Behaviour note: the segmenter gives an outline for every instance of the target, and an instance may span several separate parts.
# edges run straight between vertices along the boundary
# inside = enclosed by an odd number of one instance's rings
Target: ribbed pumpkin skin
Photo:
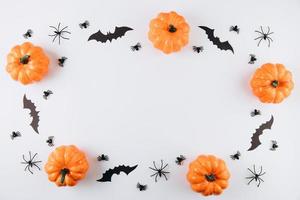
[[[266,103],[281,103],[284,99],[288,97],[293,89],[294,85],[291,72],[286,69],[284,65],[278,64],[266,63],[256,70],[251,80],[250,84],[254,95],[258,97],[261,102]]]
[[[10,52],[7,56],[7,61],[6,70],[14,80],[18,81],[25,85],[33,83],[42,80],[48,71],[49,59],[46,55],[41,47],[35,46],[31,42],[26,42],[21,45],[18,45],[12,48]]]
[[[192,189],[196,192],[200,193],[205,196],[214,195],[219,195],[229,186],[228,181],[230,177],[230,174],[228,170],[224,161],[219,159],[212,155],[200,155],[197,159],[190,163],[189,168],[187,175],[187,179],[190,184]]]
[[[89,166],[88,162],[84,153],[79,150],[76,146],[72,145],[68,146],[62,146],[58,147],[49,155],[48,160],[45,166],[45,170],[48,175],[48,179],[53,182],[58,186],[75,186],[79,180],[84,178],[88,170]],[[62,174],[65,173],[65,176]]]
[[[148,36],[149,40],[153,43],[154,47],[162,51],[167,54],[179,51],[183,47],[188,44],[189,40],[189,35],[190,29],[184,18],[173,11],[168,13],[160,13],[156,18],[152,19],[149,26],[150,30],[149,29]]]

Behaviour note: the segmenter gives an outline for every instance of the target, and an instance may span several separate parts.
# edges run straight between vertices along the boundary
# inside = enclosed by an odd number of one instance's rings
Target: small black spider
[[[13,131],[11,135],[10,136],[13,141],[16,137],[21,137],[21,133],[18,131]]]
[[[54,42],[58,36],[59,43],[60,45],[61,38],[64,39],[69,40],[69,38],[65,37],[64,34],[71,34],[71,32],[65,30],[69,27],[67,26],[63,27],[65,28],[60,29],[61,22],[60,24],[59,22],[58,27],[50,26],[49,27],[54,29],[54,34],[48,36],[54,37],[52,42]]]
[[[43,93],[43,97],[46,101],[50,95],[54,93],[50,90],[46,90],[48,91],[44,91]]]
[[[192,47],[194,52],[199,53],[203,51],[204,50],[203,46],[194,46]]]
[[[34,166],[40,170],[41,170],[39,166],[36,164],[41,162],[43,161],[35,161],[34,159],[37,154],[36,152],[32,158],[32,156],[30,150],[29,152],[29,160],[26,160],[24,155],[24,153],[22,157],[23,157],[24,162],[21,162],[21,164],[26,164],[26,166],[24,170],[25,172],[28,168],[28,171],[32,174],[34,173],[31,170],[31,168],[35,167]]]
[[[279,147],[277,143],[277,141],[273,140],[272,139],[271,144],[272,142],[270,150],[273,151],[274,151]]]
[[[233,31],[237,33],[238,35],[240,30],[239,28],[236,24],[235,26],[231,26],[229,29],[229,31]]]
[[[88,28],[90,24],[89,21],[85,20],[87,21],[83,21],[85,22],[79,24],[79,26],[82,30],[83,28],[86,29]]]
[[[58,59],[58,65],[62,67],[64,67],[64,64],[67,59],[67,57],[62,56],[62,57]]]
[[[261,115],[261,111],[256,109],[255,109],[251,112],[250,116],[251,114],[251,117],[258,116],[256,115]]]
[[[261,35],[253,40],[255,40],[260,39],[257,46],[259,46],[261,41],[263,40],[267,40],[268,42],[268,47],[270,47],[270,43],[271,41],[273,42],[272,38],[269,36],[275,32],[270,32],[270,28],[268,26],[268,31],[265,33],[261,25],[260,28],[261,31],[256,30],[254,31],[258,33]]]
[[[147,189],[147,185],[143,185],[139,183],[137,183],[137,187],[139,190],[140,191],[145,191]]]
[[[48,143],[48,146],[52,147],[53,145],[54,147],[54,136],[49,136],[47,140],[46,139],[46,143]]]
[[[260,168],[260,172],[258,173],[256,172],[255,165],[253,167],[253,172],[252,170],[248,168],[248,172],[249,171],[253,174],[249,177],[246,177],[246,179],[250,179],[249,183],[248,181],[248,186],[254,179],[257,183],[258,182],[257,188],[258,187],[259,187],[262,181],[263,182],[265,181],[260,177],[262,176],[267,172],[263,172],[262,165]]]
[[[110,158],[106,155],[103,154],[97,157],[98,162],[99,161],[108,161],[109,159]]]
[[[234,160],[239,160],[241,155],[241,154],[238,150],[235,154],[231,155],[230,156],[231,159]]]
[[[255,55],[253,54],[248,55],[250,56],[250,60],[249,60],[248,64],[254,64],[257,59]]]
[[[32,37],[33,31],[30,29],[29,28],[25,34],[23,34],[23,36],[26,40],[27,39],[31,37]]]
[[[138,42],[137,44],[130,47],[132,51],[139,51],[141,48],[141,44]]]
[[[155,161],[153,161],[154,168],[150,167],[148,168],[154,171],[156,172],[150,176],[152,177],[155,176],[155,182],[157,182],[158,175],[160,177],[164,176],[166,180],[168,180],[166,174],[171,173],[167,171],[164,171],[164,169],[169,165],[167,164],[164,165],[163,162],[163,160],[161,160],[161,164],[160,168],[157,168],[156,163],[155,165]]]
[[[180,157],[176,157],[175,163],[178,165],[182,165],[184,160],[186,160],[186,158],[182,155],[178,156]]]

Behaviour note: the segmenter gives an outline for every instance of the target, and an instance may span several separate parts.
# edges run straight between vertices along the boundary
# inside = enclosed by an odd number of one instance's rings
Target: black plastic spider
[[[271,151],[275,151],[279,146],[278,147],[277,141],[273,140],[271,142],[272,144],[270,149]]]
[[[108,161],[109,159],[110,158],[106,155],[103,154],[97,157],[98,162],[99,161]]]
[[[137,187],[139,190],[140,191],[145,191],[147,189],[147,185],[143,185],[139,183],[137,183]]]
[[[137,44],[130,47],[132,51],[139,51],[141,48],[141,44],[138,42]]]
[[[13,131],[11,135],[10,136],[13,141],[16,137],[21,137],[21,133],[18,131]]]
[[[248,55],[250,56],[250,60],[249,60],[248,64],[254,64],[257,59],[255,55],[253,54]]]
[[[29,153],[29,160],[26,160],[24,154],[23,155],[23,160],[25,161],[20,163],[22,164],[26,164],[26,166],[24,170],[25,172],[28,168],[28,171],[32,174],[34,173],[31,170],[31,168],[35,167],[34,166],[40,170],[41,170],[40,167],[36,164],[41,162],[43,161],[35,161],[34,158],[35,158],[37,154],[36,152],[32,158],[32,156],[30,150]]]
[[[256,109],[254,109],[251,113],[251,117],[258,116],[256,115],[261,115],[261,111]]]
[[[161,164],[160,168],[157,168],[156,163],[155,165],[155,161],[153,161],[154,168],[150,167],[148,168],[154,171],[156,172],[150,176],[152,177],[155,176],[155,182],[157,182],[158,175],[160,177],[164,176],[166,180],[168,180],[166,174],[171,173],[163,170],[169,165],[167,164],[164,165],[163,160],[161,160]]]
[[[85,20],[84,22],[79,24],[79,26],[82,30],[83,28],[86,29],[88,28],[90,24],[89,21]]]
[[[248,172],[249,170],[252,174],[252,176],[248,177],[246,177],[246,179],[250,179],[249,183],[248,181],[248,186],[254,179],[257,183],[258,182],[257,188],[258,187],[259,187],[262,181],[263,182],[265,181],[260,177],[262,176],[267,172],[263,172],[262,165],[260,168],[260,172],[258,173],[256,172],[255,165],[253,165],[253,172],[252,170],[248,168]]]
[[[32,37],[33,31],[30,29],[29,28],[25,34],[23,34],[23,36],[26,40],[27,39],[31,37]]]
[[[192,47],[194,52],[199,53],[203,51],[204,50],[203,46],[194,46]]]
[[[176,157],[175,163],[178,165],[182,165],[184,160],[186,160],[185,156],[181,155],[178,157]]]
[[[58,27],[50,26],[49,27],[54,29],[54,33],[53,35],[49,35],[49,36],[54,37],[52,41],[53,42],[55,41],[58,36],[59,44],[60,44],[61,37],[63,39],[70,40],[68,39],[71,39],[63,36],[63,35],[67,33],[70,34],[72,33],[68,31],[65,30],[69,27],[67,26],[63,27],[65,28],[60,29],[61,22],[60,24],[59,22]]]
[[[44,91],[43,93],[43,97],[46,101],[50,95],[54,93],[50,90],[46,90],[48,91]]]
[[[239,28],[236,24],[235,26],[231,26],[229,29],[229,31],[232,31],[237,33],[238,35],[240,30]]]
[[[260,34],[260,36],[256,38],[255,39],[255,40],[260,39],[257,46],[259,46],[261,41],[264,40],[268,40],[268,47],[270,47],[270,43],[271,41],[273,42],[272,38],[269,36],[275,32],[270,32],[270,28],[268,26],[268,31],[265,33],[261,25],[260,28],[261,31],[256,30],[254,31]]]
[[[241,154],[238,150],[235,154],[231,155],[230,156],[231,159],[234,160],[239,160],[241,155]]]
[[[54,147],[54,136],[49,136],[47,140],[46,139],[46,143],[48,143],[48,146],[52,147],[53,145]]]
[[[58,59],[58,64],[60,67],[64,67],[64,64],[67,59],[67,57],[62,56],[62,57]]]

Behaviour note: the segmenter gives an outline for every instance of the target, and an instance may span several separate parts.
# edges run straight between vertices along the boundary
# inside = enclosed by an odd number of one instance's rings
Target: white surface
[[[125,199],[165,199],[182,200],[203,199],[198,194],[191,191],[185,179],[187,164],[199,154],[215,154],[226,161],[231,172],[230,187],[219,197],[213,197],[209,199],[244,200],[285,199],[300,200],[299,183],[299,124],[300,112],[299,108],[300,92],[297,84],[300,76],[299,64],[300,0],[274,1],[253,0],[249,1],[181,1],[177,0],[151,1],[63,1],[59,0],[43,1],[26,1],[2,1],[0,9],[1,27],[0,36],[1,40],[0,61],[2,68],[0,75],[1,107],[0,115],[1,125],[0,143],[1,155],[1,189],[0,196],[1,200],[64,199]],[[24,171],[24,167],[20,164],[22,155],[30,150],[39,153],[38,158],[45,164],[48,155],[54,148],[48,147],[45,141],[49,135],[54,135],[56,147],[63,144],[75,144],[88,154],[90,165],[90,169],[86,178],[73,188],[58,188],[47,180],[45,171],[34,171],[34,176]],[[51,68],[49,76],[39,84],[24,86],[12,81],[4,69],[7,54],[12,46],[25,41],[22,35],[29,28],[33,29],[35,35],[29,41],[44,47],[51,58]],[[248,85],[251,75],[257,67],[266,62],[277,62],[285,64],[294,74],[295,88],[291,96],[281,105],[263,105],[252,95]],[[183,15],[191,26],[190,43],[180,52],[167,56],[153,48],[147,37],[149,21],[161,11],[174,10]],[[87,40],[89,35],[99,30],[106,31],[113,30],[116,25],[125,25],[135,28],[121,39],[105,44]],[[139,165],[137,169],[129,175],[113,176],[113,183],[101,183],[95,182],[106,169],[120,164]],[[24,93],[35,103],[40,111],[40,135],[35,134],[29,125],[31,120],[27,110],[22,109],[22,100]],[[216,29],[215,33],[223,40],[229,40],[235,50],[235,54],[219,50],[209,42],[204,32],[198,26],[205,25]],[[272,113],[275,119],[273,128],[261,137],[262,145],[252,152],[247,152],[252,134],[260,124],[270,119]],[[170,178],[168,182],[162,179],[157,183],[150,177],[151,172],[148,168],[155,161],[163,159],[169,164]],[[255,184],[248,186],[244,177],[248,175],[247,168],[253,165],[262,165],[267,173],[264,177],[265,182],[258,189]],[[69,41],[64,40],[60,46],[48,37],[52,30],[47,26],[59,24],[67,25],[72,33]],[[272,27],[274,41],[269,49],[263,41],[259,48],[253,39],[257,36],[254,32],[260,25]],[[180,154],[185,154],[189,158],[183,167],[176,166],[173,159]],[[56,59],[63,55],[69,58],[64,68],[57,67]],[[97,163],[96,156],[102,153],[109,154],[110,162]],[[137,181],[148,184],[149,188],[146,192],[140,192],[135,188]],[[276,139],[281,147],[275,152],[269,151],[270,140]],[[242,153],[241,161],[232,161],[228,156],[238,150]],[[247,64],[250,52],[256,54],[259,59],[255,65]],[[47,102],[42,97],[42,91],[50,88],[54,93]],[[190,49],[194,45],[203,45],[205,49],[200,55],[196,54]],[[255,108],[261,109],[263,115],[251,119],[249,112]],[[143,48],[138,52],[130,51],[129,46],[141,41]],[[15,130],[22,132],[22,137],[12,141],[8,135]],[[86,31],[79,28],[77,24],[87,19],[91,25]],[[239,24],[241,31],[239,35],[228,31],[229,26]]]

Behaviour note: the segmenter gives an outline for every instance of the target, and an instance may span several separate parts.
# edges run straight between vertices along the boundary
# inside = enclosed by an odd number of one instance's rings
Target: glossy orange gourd
[[[41,80],[47,74],[48,70],[49,60],[41,47],[35,46],[31,42],[26,42],[21,45],[18,45],[12,48],[10,52],[7,57],[7,61],[6,70],[11,76],[15,80],[19,81],[24,85],[36,82]]]
[[[89,165],[87,160],[85,154],[81,151],[74,145],[68,146],[62,146],[58,147],[49,155],[48,160],[45,166],[45,170],[48,175],[48,179],[53,182],[58,186],[75,186],[79,180],[83,179],[88,171]]]
[[[179,51],[183,47],[188,44],[189,38],[189,34],[190,30],[189,26],[185,20],[183,16],[177,14],[177,13],[173,11],[168,13],[161,13],[155,18],[151,20],[149,28],[148,36],[149,40],[153,43],[154,47],[161,50],[167,54]]]
[[[213,195],[218,195],[222,193],[224,189],[228,188],[228,181],[230,177],[230,174],[228,170],[224,161],[212,155],[200,155],[197,159],[190,163],[189,168],[187,175],[187,179],[189,182],[193,190],[206,196]]]
[[[266,63],[256,70],[251,80],[250,84],[253,92],[255,96],[259,98],[261,102],[266,103],[278,103],[282,102],[285,98],[289,96],[294,86],[291,72],[286,69],[284,65],[278,64]]]

